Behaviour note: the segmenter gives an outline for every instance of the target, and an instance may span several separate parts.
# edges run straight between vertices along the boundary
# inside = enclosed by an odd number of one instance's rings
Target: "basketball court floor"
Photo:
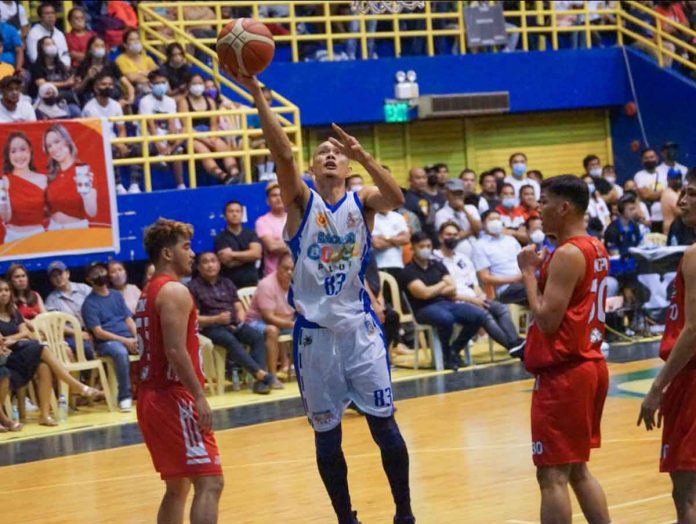
[[[434,373],[395,384],[397,417],[410,451],[413,506],[420,524],[501,523],[525,524],[538,522],[539,496],[530,455],[529,411],[532,382],[516,361],[450,373]],[[0,444],[0,464],[15,463],[0,469],[1,521],[11,523],[154,523],[163,487],[134,426],[130,424]],[[215,421],[218,428],[216,434],[223,461],[226,483],[220,506],[220,523],[261,524],[280,522],[289,524],[332,523],[336,521],[314,463],[313,437],[297,398],[289,395],[285,400],[217,411]],[[635,427],[640,400],[661,363],[655,358],[610,364],[611,388],[603,417],[603,448],[593,453],[591,468],[606,490],[614,523],[658,524],[674,521],[668,476],[657,472],[660,434]],[[364,419],[350,411],[344,419],[344,443],[353,502],[363,524],[390,524],[393,505],[377,447],[372,442]],[[574,522],[585,522],[574,499]]]

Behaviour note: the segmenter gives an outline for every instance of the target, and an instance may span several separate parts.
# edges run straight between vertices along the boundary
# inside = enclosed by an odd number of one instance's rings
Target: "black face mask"
[[[105,97],[112,97],[114,92],[113,88],[103,88],[96,91],[97,95]]]
[[[644,167],[647,171],[651,171],[655,170],[657,166],[657,162],[653,160],[643,162]]]
[[[108,284],[109,283],[109,279],[108,274],[100,274],[93,277],[92,277],[91,281],[92,285],[100,286],[104,286]]]
[[[444,246],[451,250],[455,249],[459,242],[460,241],[456,238],[448,238],[443,241]]]
[[[431,173],[433,174],[428,174],[427,179],[427,181],[428,185],[432,187],[437,185],[438,183],[438,177],[437,173]]]
[[[47,105],[51,106],[55,105],[58,101],[58,97],[47,97],[43,99],[43,102]]]

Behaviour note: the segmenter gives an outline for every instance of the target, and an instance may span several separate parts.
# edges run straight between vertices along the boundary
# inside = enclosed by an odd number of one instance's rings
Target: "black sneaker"
[[[508,348],[508,354],[511,356],[509,357],[518,358],[523,361],[524,359],[524,352],[526,343],[526,339],[522,338],[519,338],[512,347]]]
[[[413,524],[417,523],[415,517],[411,515],[411,516],[404,517],[406,516],[395,516],[393,522],[393,524]]]
[[[359,520],[358,522],[357,515],[357,511],[353,511],[352,516],[352,524],[361,524]]]
[[[271,385],[265,380],[265,376],[264,379],[255,381],[252,388],[253,393],[257,394],[261,394],[265,395],[270,393],[271,389]]]

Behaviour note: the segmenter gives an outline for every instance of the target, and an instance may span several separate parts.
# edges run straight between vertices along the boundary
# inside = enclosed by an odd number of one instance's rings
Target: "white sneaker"
[[[25,398],[25,411],[28,412],[34,412],[38,411],[38,407],[34,404],[33,403],[28,396],[26,397]]]
[[[128,189],[128,193],[132,194],[136,194],[141,193],[141,191],[139,185],[135,183],[131,183]]]
[[[121,412],[130,412],[132,408],[132,398],[127,398],[120,401],[119,402],[119,408]]]
[[[116,185],[116,189],[117,195],[124,195],[128,193],[128,192],[125,187],[121,184],[120,183]]]
[[[182,190],[187,189],[186,185],[182,183],[183,184],[178,184],[176,187],[177,190]]]

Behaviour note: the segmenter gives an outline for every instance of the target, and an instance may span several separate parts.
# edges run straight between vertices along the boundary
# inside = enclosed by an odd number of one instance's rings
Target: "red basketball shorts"
[[[137,417],[139,426],[156,470],[163,480],[174,478],[186,478],[222,475],[221,461],[213,432],[202,434],[197,423],[198,416],[195,411],[193,398],[186,389],[175,387],[164,389],[141,388],[138,393],[137,408]]]
[[[605,360],[595,360],[569,364],[547,370],[537,375],[532,399],[531,416],[532,448],[533,461],[536,466],[553,466],[585,462],[589,460],[591,448],[599,448],[601,442],[600,423],[609,383],[608,371]]]
[[[676,376],[665,393],[662,402],[663,428],[660,464],[660,471],[664,472],[685,471],[696,471],[696,369],[685,369]]]

